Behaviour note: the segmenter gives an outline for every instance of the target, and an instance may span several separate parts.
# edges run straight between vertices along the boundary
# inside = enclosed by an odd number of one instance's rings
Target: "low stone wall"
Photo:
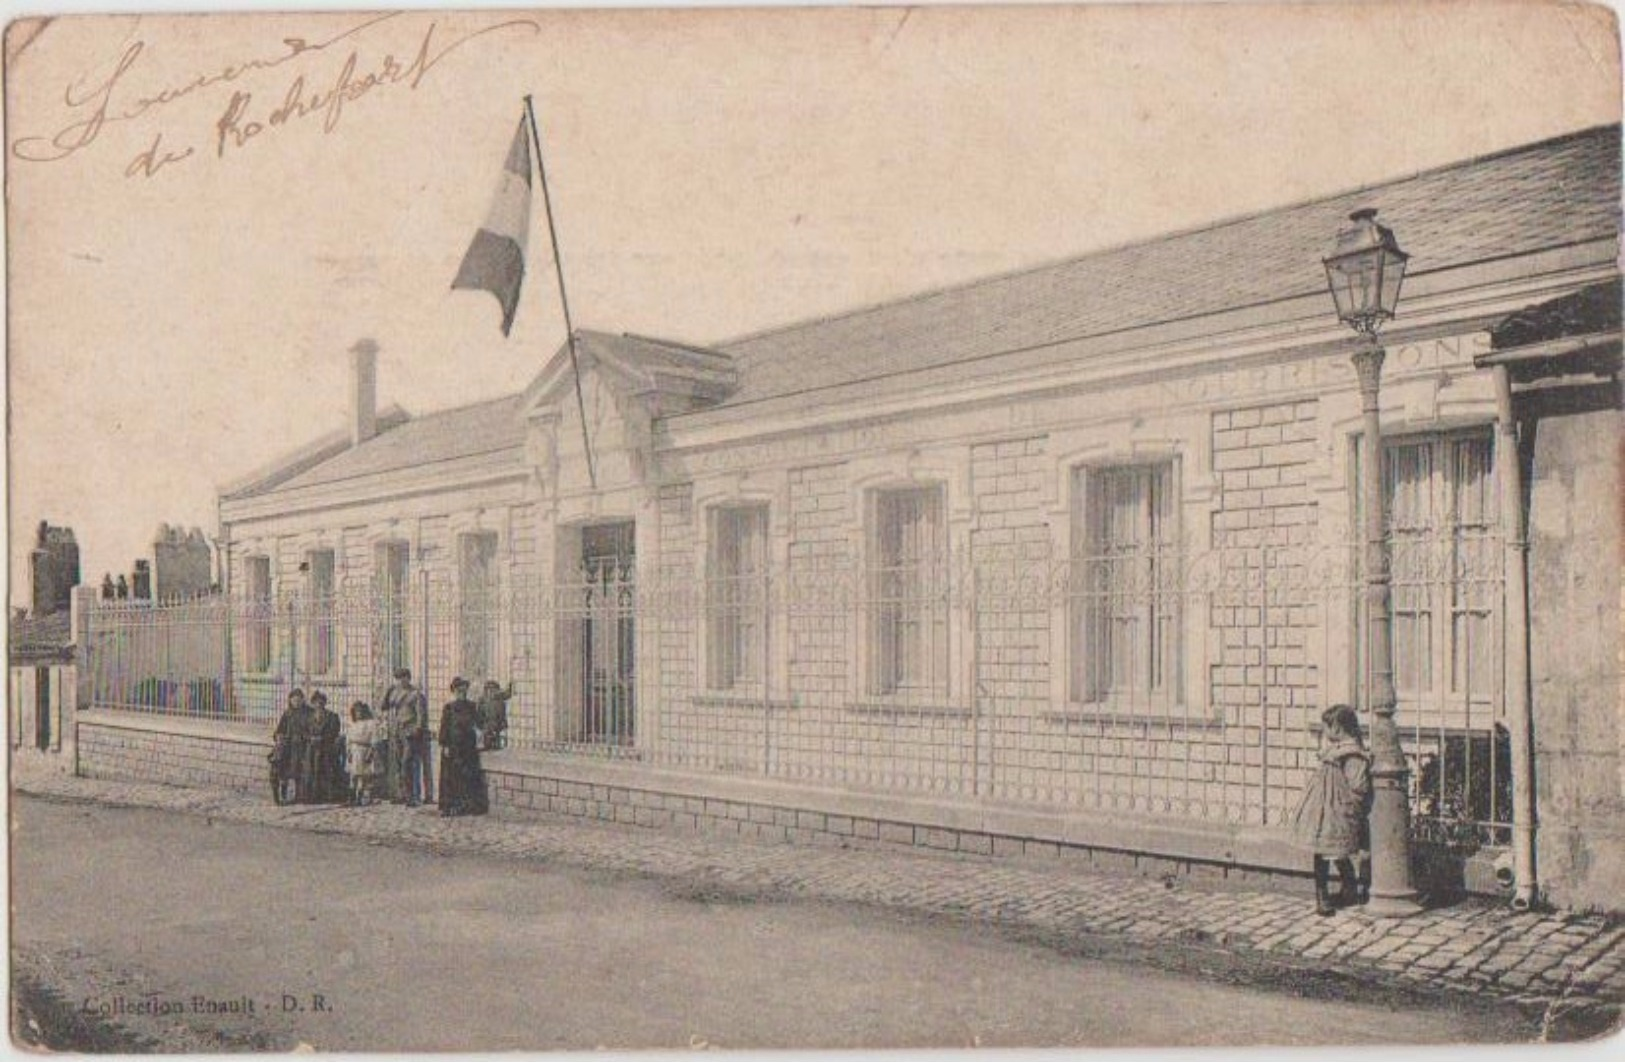
[[[77,724],[77,775],[90,778],[155,782],[182,786],[264,792],[270,798],[267,759],[271,746],[269,726],[224,723],[154,715],[98,710],[81,712]]]
[[[524,816],[558,815],[767,841],[856,847],[916,847],[983,855],[1066,859],[1096,869],[1156,876],[1189,876],[1304,889],[1308,881],[1308,862],[1283,834],[1273,831],[983,803],[811,787],[766,779],[677,772],[636,763],[507,750],[484,757],[493,808],[501,814]],[[268,793],[266,756],[271,746],[268,724],[240,724],[97,709],[79,715],[76,772],[83,777]]]
[[[485,762],[493,808],[517,815],[565,815],[658,828],[681,829],[757,840],[856,847],[918,847],[985,855],[1068,859],[1097,869],[1157,876],[1193,876],[1253,883],[1268,880],[1294,888],[1308,887],[1308,861],[1284,838],[1269,832],[1106,817],[810,787],[753,778],[685,774],[629,763],[506,751],[487,755]]]

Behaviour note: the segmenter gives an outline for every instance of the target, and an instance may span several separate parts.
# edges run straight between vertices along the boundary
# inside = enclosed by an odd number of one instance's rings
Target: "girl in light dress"
[[[351,805],[361,806],[373,802],[375,785],[381,773],[382,746],[386,736],[381,722],[375,718],[366,702],[356,701],[351,708],[351,723],[346,732],[347,755],[351,785]]]
[[[1368,800],[1370,793],[1370,758],[1362,742],[1357,717],[1349,705],[1333,705],[1322,714],[1322,730],[1318,769],[1310,779],[1292,819],[1295,835],[1312,852],[1317,914],[1326,917],[1335,911],[1329,891],[1330,866],[1335,862],[1340,880],[1339,902],[1344,906],[1359,903],[1361,888],[1353,861],[1365,845]]]

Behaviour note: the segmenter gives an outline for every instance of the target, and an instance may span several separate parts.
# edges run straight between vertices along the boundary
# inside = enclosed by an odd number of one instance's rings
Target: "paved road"
[[[1092,959],[981,928],[858,907],[717,897],[697,886],[497,857],[440,855],[337,836],[256,827],[145,810],[56,803],[22,796],[14,802],[13,899],[20,971],[76,1010],[109,1012],[141,1002],[184,1006],[183,1013],[113,1015],[113,1030],[158,1046],[247,1046],[417,1050],[677,1047],[1063,1045],[1508,1041],[1531,1035],[1513,1011],[1416,1009],[1299,998]],[[195,1013],[193,996],[219,1006],[251,999],[254,1015]]]

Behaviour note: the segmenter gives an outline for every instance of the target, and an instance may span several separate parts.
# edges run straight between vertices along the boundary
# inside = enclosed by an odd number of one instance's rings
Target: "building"
[[[130,597],[135,600],[146,601],[151,601],[153,597],[152,590],[152,572],[151,563],[143,558],[138,558],[133,561],[134,566],[130,582]]]
[[[232,608],[230,685],[239,714],[266,721],[294,683],[371,700],[393,666],[410,665],[436,696],[454,674],[514,682],[512,748],[489,762],[499,802],[785,837],[813,833],[988,851],[1086,849],[1098,860],[1243,873],[1303,872],[1283,824],[1315,760],[1315,719],[1332,702],[1360,702],[1357,447],[1361,413],[1348,336],[1333,312],[1319,261],[1351,210],[1376,206],[1412,257],[1398,317],[1387,330],[1382,411],[1392,547],[1394,672],[1419,838],[1471,886],[1497,888],[1491,869],[1511,862],[1558,903],[1616,906],[1625,843],[1606,819],[1621,809],[1618,696],[1619,523],[1543,522],[1541,507],[1609,491],[1594,511],[1617,515],[1621,451],[1617,401],[1549,421],[1509,412],[1499,364],[1520,358],[1510,321],[1619,280],[1620,129],[1610,125],[1296,206],[704,347],[597,331],[578,332],[579,388],[562,349],[522,394],[423,416],[375,412],[376,347],[353,350],[351,426],[221,492],[219,516]],[[1530,568],[1505,467],[1509,452],[1533,462]],[[1585,354],[1593,397],[1618,385],[1618,320]],[[1577,594],[1559,571],[1582,539],[1594,566]],[[1584,621],[1598,640],[1562,646],[1553,634]],[[1518,409],[1548,401],[1520,376]],[[1534,618],[1512,599],[1527,577]]]
[[[30,554],[30,568],[32,584],[32,613],[38,617],[69,610],[72,588],[80,582],[80,568],[78,547],[72,529],[65,527],[53,527],[43,520],[38,527],[36,543]]]
[[[152,583],[153,596],[156,601],[171,601],[201,596],[213,588],[212,554],[208,541],[201,530],[194,527],[189,530],[165,523],[159,525],[153,541]]]
[[[77,697],[77,679],[71,609],[63,608],[44,615],[13,615],[9,629],[9,727],[12,749],[42,752],[60,752]]]
[[[1529,716],[1533,738],[1528,818],[1537,828],[1531,849],[1558,899],[1607,907],[1606,890],[1625,880],[1625,781],[1621,781],[1621,620],[1625,602],[1619,577],[1625,524],[1625,437],[1620,430],[1621,288],[1617,278],[1532,306],[1493,328],[1490,348],[1475,360],[1496,375],[1504,490],[1522,503],[1513,511],[1512,546],[1528,563],[1509,562],[1509,603],[1527,600],[1529,612],[1510,628],[1529,632],[1513,658],[1533,683],[1516,683],[1526,696],[1509,698],[1508,714]]]

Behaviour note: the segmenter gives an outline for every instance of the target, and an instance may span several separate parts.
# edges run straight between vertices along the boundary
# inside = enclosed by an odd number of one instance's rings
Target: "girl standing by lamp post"
[[[1318,769],[1311,778],[1291,819],[1296,836],[1312,852],[1317,915],[1328,916],[1335,912],[1329,892],[1330,865],[1335,862],[1340,878],[1339,902],[1348,906],[1360,901],[1360,883],[1353,863],[1363,846],[1366,833],[1367,804],[1371,793],[1369,756],[1362,741],[1357,717],[1351,707],[1342,704],[1330,707],[1321,715],[1322,727]]]

